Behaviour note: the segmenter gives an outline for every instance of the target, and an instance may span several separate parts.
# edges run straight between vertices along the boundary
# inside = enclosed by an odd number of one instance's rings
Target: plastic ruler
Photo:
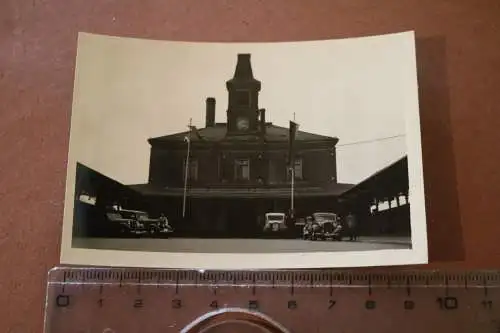
[[[500,333],[500,272],[492,271],[460,272],[425,271],[405,271],[373,272],[325,270],[311,271],[189,271],[124,268],[74,268],[60,267],[49,271],[46,304],[45,333],[56,333],[209,332],[302,332],[307,333],[392,332],[451,332]]]

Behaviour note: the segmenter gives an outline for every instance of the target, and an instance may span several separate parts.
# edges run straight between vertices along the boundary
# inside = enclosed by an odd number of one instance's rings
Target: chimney
[[[265,134],[266,130],[266,124],[265,109],[260,109],[260,127],[262,134]]]
[[[216,102],[215,98],[209,96],[206,100],[206,127],[214,127],[215,125],[215,108]]]

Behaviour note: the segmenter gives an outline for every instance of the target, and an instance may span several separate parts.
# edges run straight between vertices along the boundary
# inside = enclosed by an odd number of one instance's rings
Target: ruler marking
[[[256,293],[256,279],[255,274],[252,274],[252,295],[255,295]]]
[[[483,285],[484,295],[487,299],[488,295],[488,289],[486,276],[483,276]]]
[[[406,292],[408,297],[411,296],[411,292],[410,281],[409,277],[406,277]]]
[[[191,273],[190,282],[191,280],[194,284],[194,287],[198,287],[198,283],[199,281],[198,279],[199,273],[198,271],[194,271]]]
[[[167,275],[165,271],[161,272],[160,273],[160,279],[161,283],[166,283],[167,279]]]
[[[91,279],[88,277],[91,276],[96,271],[90,271],[90,274],[84,274],[84,272],[80,271],[77,275],[77,281],[79,282],[79,286],[83,289],[85,288],[85,286],[87,279]],[[81,280],[78,280],[78,276],[79,274],[80,279]]]
[[[329,277],[329,294],[331,298],[333,295],[333,274],[329,274],[328,279]]]
[[[291,280],[290,278],[291,284],[290,288],[291,295],[294,295],[295,290],[293,289],[295,289],[294,282],[294,275],[292,272],[291,276]]]
[[[67,271],[64,271],[63,274],[63,280],[62,289],[62,293],[66,292],[65,291],[65,287],[67,278]]]
[[[141,281],[142,275],[140,271],[137,275],[137,293],[140,294],[141,294]]]
[[[217,293],[217,286],[218,278],[217,280],[218,275],[216,272],[215,274],[211,274],[212,278],[209,280],[213,280],[212,282],[213,294],[216,295]]]
[[[368,274],[368,295],[370,295],[371,297],[372,293],[372,279],[370,274]]]
[[[179,291],[179,275],[178,271],[175,275],[175,294],[177,295]]]
[[[444,278],[445,282],[445,295],[448,296],[449,296],[449,282],[448,278],[449,279],[447,275],[445,274]]]

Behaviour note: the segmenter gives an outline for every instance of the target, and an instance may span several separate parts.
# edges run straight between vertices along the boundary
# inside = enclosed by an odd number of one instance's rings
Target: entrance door
[[[227,223],[226,223],[228,235],[226,236],[233,238],[251,238],[255,237],[257,229],[257,208],[254,200],[232,200],[228,205]]]

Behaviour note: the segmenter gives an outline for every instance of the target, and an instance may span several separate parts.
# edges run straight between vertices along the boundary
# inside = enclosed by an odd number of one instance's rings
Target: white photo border
[[[72,151],[70,145],[65,193],[65,201],[60,260],[62,264],[93,266],[106,266],[183,269],[218,270],[288,269],[341,268],[354,267],[393,266],[423,264],[428,264],[427,228],[421,141],[420,114],[418,99],[417,69],[415,35],[413,30],[397,34],[406,34],[408,38],[404,39],[410,44],[415,60],[412,68],[407,69],[413,72],[408,77],[414,77],[414,81],[405,83],[413,86],[411,93],[405,98],[407,102],[405,118],[408,165],[411,232],[411,249],[334,252],[259,253],[208,253],[162,252],[86,249],[72,247],[72,239],[74,199],[74,189],[77,160]],[[75,83],[78,79],[78,70],[75,68]],[[79,96],[74,92],[74,103]]]

